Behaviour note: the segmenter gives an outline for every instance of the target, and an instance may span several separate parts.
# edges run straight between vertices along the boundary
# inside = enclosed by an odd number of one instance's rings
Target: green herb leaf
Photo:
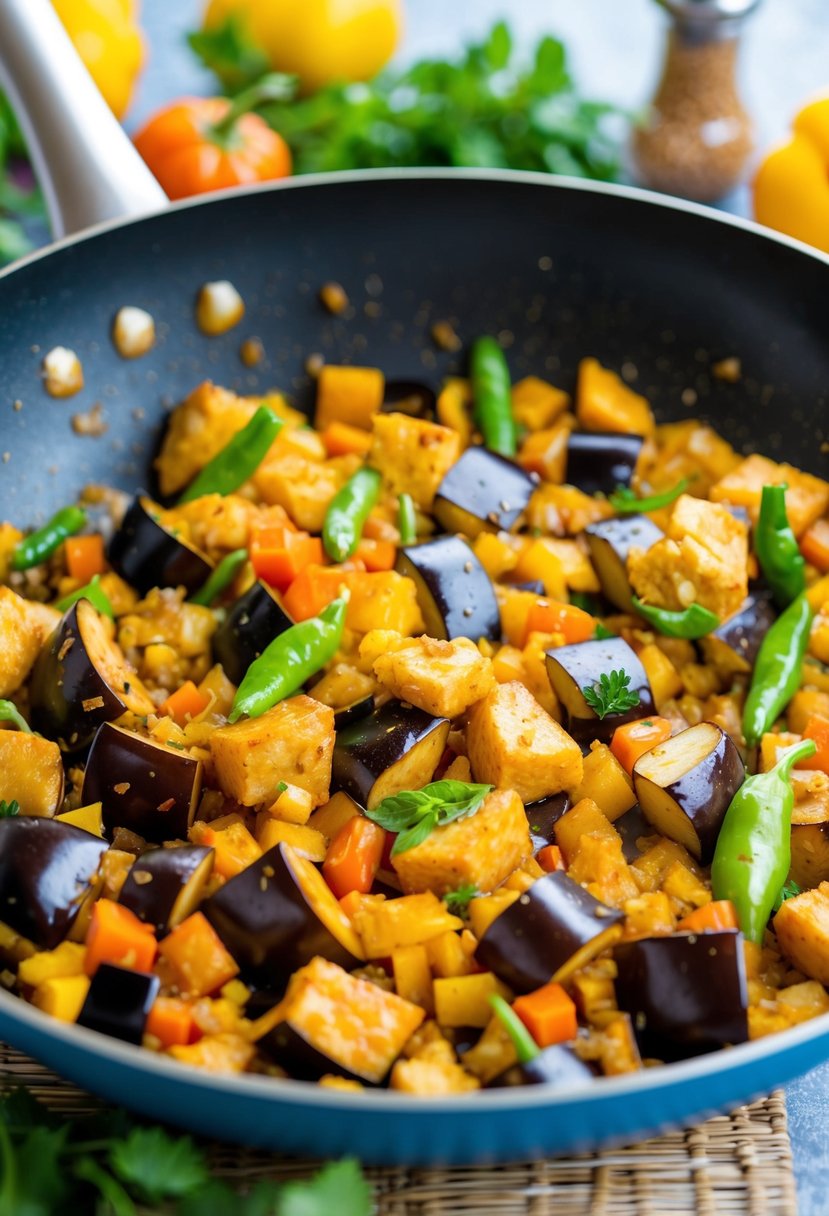
[[[587,703],[596,713],[600,719],[604,719],[607,715],[625,712],[639,704],[640,698],[638,691],[629,689],[630,677],[624,670],[620,670],[601,674],[598,682],[590,686],[584,686],[581,690]]]
[[[777,912],[785,901],[802,893],[802,888],[793,880],[789,879],[783,886],[776,897],[772,909],[773,914]]]
[[[596,640],[606,640],[617,636],[601,622],[597,622],[595,627],[594,638]]]
[[[207,1181],[208,1175],[203,1154],[189,1137],[172,1138],[160,1128],[137,1127],[123,1140],[115,1142],[110,1151],[109,1161],[115,1174],[146,1202],[155,1205],[166,1199],[179,1198],[193,1192]]]
[[[202,30],[189,34],[187,39],[191,48],[206,67],[215,73],[224,86],[227,93],[232,95],[256,81],[269,70],[270,64],[267,55],[251,36],[244,18],[238,13],[230,13],[222,23],[210,30]]]
[[[288,1183],[282,1186],[274,1216],[335,1216],[370,1216],[372,1209],[372,1197],[371,1190],[357,1162],[351,1158],[326,1165],[309,1181]]]
[[[457,916],[465,918],[468,916],[470,901],[481,893],[475,884],[464,884],[455,890],[447,893],[442,897],[448,911]]]
[[[478,810],[492,786],[451,780],[443,780],[429,784],[417,791],[405,791],[382,800],[373,810],[366,812],[367,817],[385,829],[399,834],[392,849],[392,856],[412,848],[427,838],[435,828],[472,814]]]
[[[615,492],[609,495],[608,502],[618,514],[633,514],[650,512],[668,506],[681,496],[689,486],[689,478],[683,478],[672,488],[663,492],[640,498],[628,487],[618,486]]]
[[[0,818],[13,817],[18,815],[20,811],[20,807],[19,803],[15,798],[10,801],[0,800]]]

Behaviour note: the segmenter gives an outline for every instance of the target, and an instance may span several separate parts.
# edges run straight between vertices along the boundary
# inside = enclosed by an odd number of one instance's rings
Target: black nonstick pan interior
[[[304,360],[315,352],[331,362],[377,364],[391,377],[435,382],[464,368],[464,354],[440,351],[429,333],[434,322],[450,320],[465,343],[482,332],[500,335],[515,377],[532,372],[572,389],[578,360],[589,353],[616,369],[651,400],[661,420],[701,415],[741,450],[758,450],[829,475],[829,321],[827,260],[746,226],[630,191],[514,175],[426,172],[349,176],[224,197],[114,227],[65,244],[0,277],[0,435],[3,514],[21,526],[39,521],[93,480],[127,488],[151,484],[149,465],[166,410],[206,377],[249,395],[276,386],[302,404],[313,400]],[[193,297],[203,281],[229,278],[243,295],[247,310],[242,324],[220,338],[206,338],[194,326]],[[111,318],[124,303],[142,306],[154,315],[160,339],[150,355],[132,362],[119,359],[110,340]],[[75,348],[85,368],[86,387],[70,400],[53,400],[41,387],[40,360],[55,344]],[[348,316],[332,317],[318,303],[318,288],[329,279],[343,284],[354,307]],[[108,430],[98,438],[75,435],[70,418],[100,402]],[[252,370],[239,360],[240,343],[254,334],[263,342],[267,358]],[[715,378],[711,365],[731,355],[741,359],[742,376],[735,384]]]

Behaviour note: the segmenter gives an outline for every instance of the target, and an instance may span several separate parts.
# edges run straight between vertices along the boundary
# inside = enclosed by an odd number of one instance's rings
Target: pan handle
[[[109,219],[140,215],[163,208],[169,201],[105,102],[75,50],[49,0],[0,0],[0,80],[18,116],[47,205],[53,236],[60,237]]]

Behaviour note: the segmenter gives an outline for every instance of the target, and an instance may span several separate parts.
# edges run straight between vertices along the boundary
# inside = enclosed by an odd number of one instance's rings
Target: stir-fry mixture
[[[647,400],[592,358],[582,360],[574,397],[534,376],[513,384],[498,343],[483,337],[469,351],[469,377],[441,385],[387,384],[380,368],[324,365],[318,375],[314,428],[277,393],[254,401],[205,382],[173,412],[156,465],[158,500],[94,487],[30,535],[7,522],[0,531],[0,932],[4,985],[47,1013],[209,1070],[264,1073],[348,1088],[383,1085],[412,1094],[454,1093],[495,1086],[578,1082],[741,1043],[829,1012],[829,482],[758,454],[744,457],[697,419],[657,426]]]

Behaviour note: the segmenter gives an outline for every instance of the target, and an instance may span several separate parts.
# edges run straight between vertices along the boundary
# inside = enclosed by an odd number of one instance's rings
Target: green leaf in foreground
[[[282,1187],[275,1210],[276,1216],[361,1216],[370,1216],[372,1208],[371,1190],[357,1162],[350,1158],[324,1166],[312,1179],[304,1182],[288,1183]]]
[[[128,1184],[145,1202],[158,1205],[163,1199],[180,1198],[206,1183],[208,1176],[203,1154],[189,1137],[173,1138],[160,1128],[137,1127],[124,1139],[113,1144],[109,1159],[113,1170],[123,1183]]]
[[[493,787],[489,785],[462,782],[449,779],[433,782],[416,791],[405,791],[382,800],[373,810],[366,812],[367,817],[385,829],[398,834],[392,850],[392,856],[411,849],[428,837],[434,829],[476,812]]]

